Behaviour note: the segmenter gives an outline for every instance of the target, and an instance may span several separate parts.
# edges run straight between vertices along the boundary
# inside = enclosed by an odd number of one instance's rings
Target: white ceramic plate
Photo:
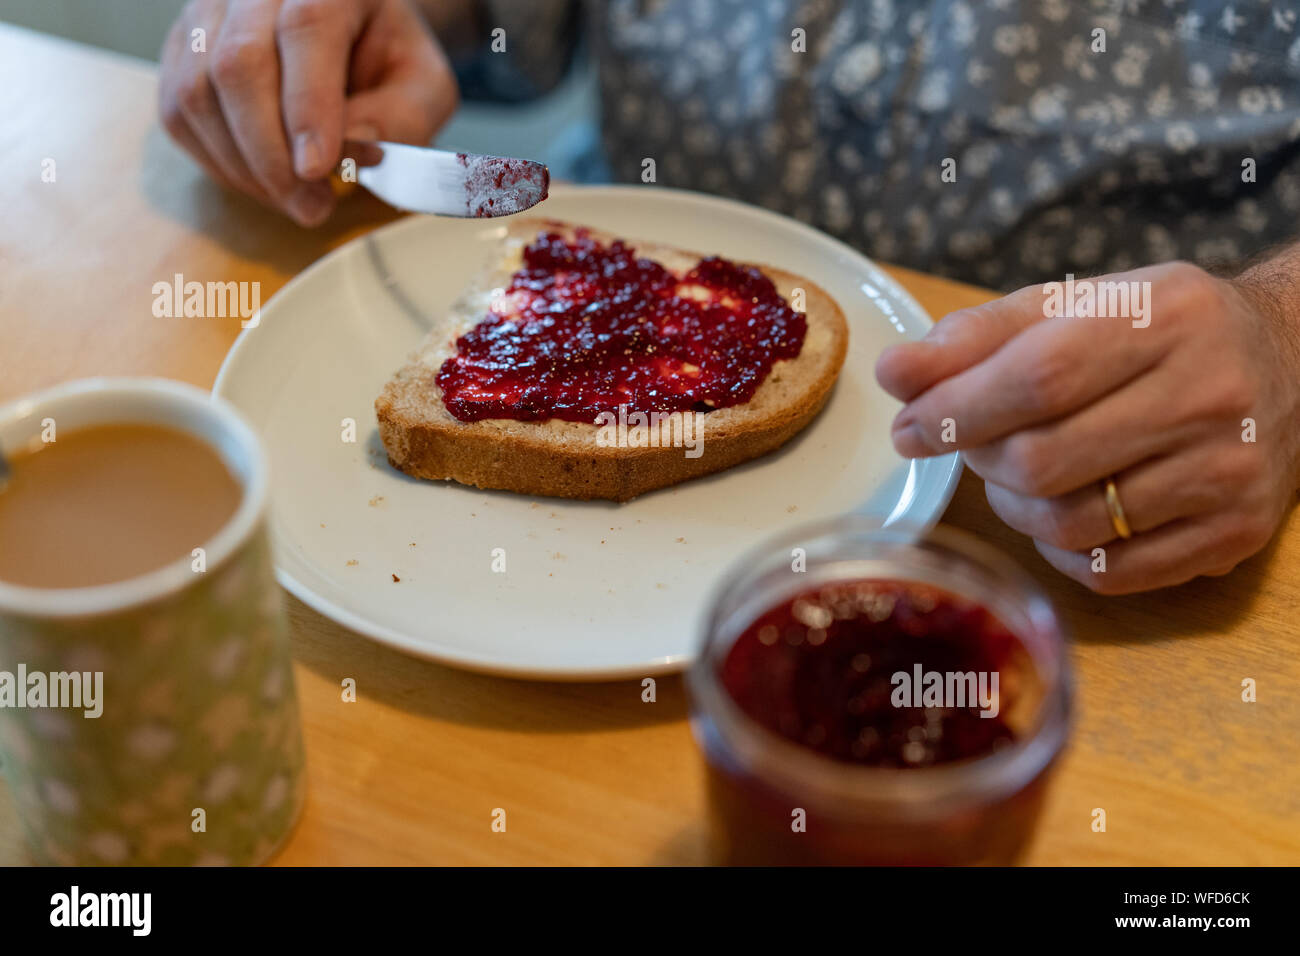
[[[850,320],[850,347],[843,371],[827,407],[808,429],[777,453],[740,467],[618,504],[529,497],[412,479],[389,467],[378,436],[372,401],[424,334],[423,319],[446,308],[492,254],[504,227],[489,220],[406,218],[335,251],[294,279],[263,308],[260,324],[242,332],[225,361],[213,390],[240,408],[265,438],[271,457],[273,541],[281,584],[307,604],[347,627],[407,652],[475,670],[539,679],[610,679],[679,671],[692,657],[704,604],[729,563],[762,538],[793,524],[859,510],[923,526],[939,520],[961,472],[957,455],[908,464],[891,449],[888,426],[898,405],[874,383],[873,361],[890,342],[923,336],[931,321],[911,297],[875,265],[843,244],[787,218],[730,201],[658,187],[558,187],[536,213],[643,239],[775,266],[811,278],[835,297]],[[357,443],[342,441],[344,418],[356,421]],[[493,549],[505,549],[506,573],[492,571]]]

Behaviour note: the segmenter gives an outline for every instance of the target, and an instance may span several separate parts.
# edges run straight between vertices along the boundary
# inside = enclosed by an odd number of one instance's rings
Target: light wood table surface
[[[642,704],[638,682],[576,685],[530,683],[473,675],[404,656],[351,633],[290,598],[292,637],[311,783],[306,815],[277,862],[289,864],[662,864],[707,862],[702,768],[690,735],[681,679],[660,679],[657,704]],[[238,329],[238,319],[157,319],[151,314],[152,284],[180,272],[188,278],[261,281],[264,299],[319,256],[393,217],[372,200],[354,195],[330,225],[308,232],[214,187],[166,140],[155,119],[156,79],[152,65],[0,26],[0,402],[70,379],[94,375],[157,374],[209,387]],[[1096,597],[1045,566],[1024,538],[1000,525],[984,501],[982,484],[967,473],[945,520],[994,542],[1027,567],[1049,592],[1071,628],[1078,693],[1077,727],[1028,862],[1042,864],[1300,864],[1300,524],[1294,515],[1270,548],[1229,576],[1123,600]],[[934,316],[992,297],[989,292],[900,269],[890,270]],[[0,784],[0,865],[29,861],[7,790]],[[1245,676],[1258,681],[1258,703],[1242,703],[1239,688]],[[340,681],[356,679],[360,701],[342,703]],[[508,832],[491,833],[490,814],[505,807]],[[1107,810],[1107,833],[1091,832],[1091,811]],[[42,163],[55,161],[56,182],[42,183]]]

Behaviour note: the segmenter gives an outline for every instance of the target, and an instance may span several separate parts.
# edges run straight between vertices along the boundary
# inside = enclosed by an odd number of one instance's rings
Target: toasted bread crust
[[[477,308],[484,294],[515,270],[508,254],[449,317],[429,334],[417,355],[388,382],[375,404],[381,437],[392,466],[418,478],[454,480],[463,484],[540,496],[625,501],[645,492],[716,472],[775,450],[808,425],[825,404],[846,356],[848,333],[844,315],[832,298],[808,280],[770,267],[758,266],[788,299],[795,286],[804,289],[809,330],[799,357],[778,362],[747,404],[715,410],[706,414],[701,456],[690,459],[681,447],[616,447],[597,443],[597,425],[554,420],[533,423],[500,418],[465,423],[447,413],[436,378],[443,361],[455,352],[455,340],[485,313]],[[511,222],[507,241],[517,249],[544,228],[571,235],[576,226],[531,218]],[[676,269],[693,265],[702,256],[653,244],[624,240],[641,254]],[[607,242],[613,237],[591,230],[593,236]]]

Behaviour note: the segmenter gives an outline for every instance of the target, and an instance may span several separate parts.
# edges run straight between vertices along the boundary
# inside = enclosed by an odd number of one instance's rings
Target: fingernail
[[[296,136],[294,146],[294,162],[297,175],[304,179],[318,179],[326,173],[322,168],[324,162],[323,153],[320,137],[313,131],[303,131]]]
[[[915,418],[910,412],[910,405],[904,402],[904,407],[899,410],[891,424],[891,433],[898,433],[911,426],[915,425]]]
[[[380,138],[377,128],[372,125],[364,123],[360,123],[349,127],[345,135],[345,139],[360,141],[374,141]]]
[[[302,186],[289,196],[287,203],[289,214],[302,226],[316,226],[327,218],[329,211],[329,202],[328,193],[315,186]]]

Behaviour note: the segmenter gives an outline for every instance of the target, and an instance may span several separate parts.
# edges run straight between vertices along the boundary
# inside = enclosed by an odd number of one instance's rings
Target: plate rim
[[[401,631],[369,619],[326,598],[283,568],[273,548],[275,578],[286,590],[313,610],[356,634],[418,658],[477,673],[509,678],[567,683],[613,681],[682,672],[696,656],[692,653],[666,655],[638,665],[583,669],[504,664],[495,658],[482,658],[458,649],[451,653],[442,647],[419,643]],[[899,282],[870,258],[840,240],[790,216],[729,198],[674,187],[652,186],[653,194],[677,201],[725,206],[737,213],[769,221],[817,244],[829,244],[841,254],[857,260],[878,286],[915,318],[934,326],[934,319]],[[260,312],[345,254],[353,254],[360,243],[417,227],[430,217],[412,214],[366,231],[330,250],[292,277],[265,302]],[[934,512],[921,525],[926,528],[936,525],[949,507],[964,469],[959,452],[926,460],[946,469]],[[648,187],[629,184],[557,184],[550,189],[553,196],[609,194],[613,197],[646,197]],[[251,333],[255,333],[265,317],[259,315],[259,322],[242,329],[229,348],[213,382],[211,393],[234,404],[234,400],[222,390]],[[535,207],[519,215],[545,215]],[[911,459],[909,476],[918,466],[918,459]],[[253,428],[261,437],[259,422]],[[277,536],[270,526],[272,541]]]

